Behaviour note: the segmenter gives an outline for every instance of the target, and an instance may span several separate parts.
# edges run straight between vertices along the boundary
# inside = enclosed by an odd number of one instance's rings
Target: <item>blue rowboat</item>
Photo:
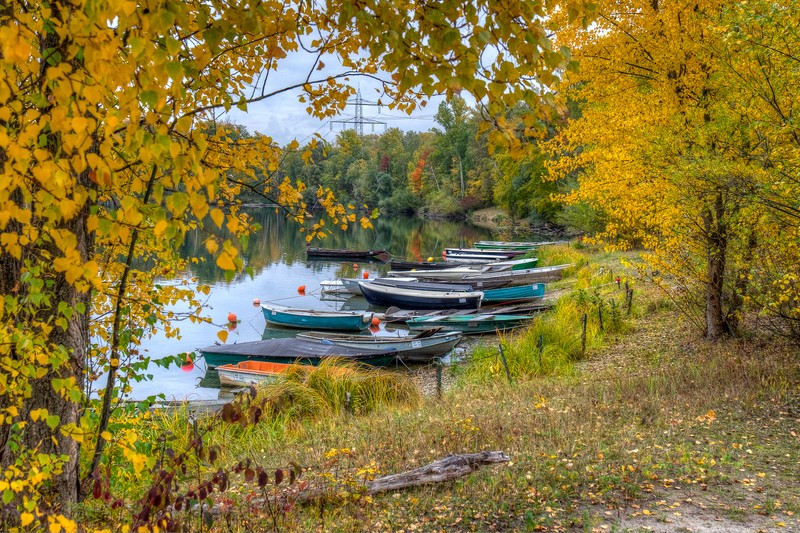
[[[301,309],[291,308],[271,303],[262,305],[262,311],[267,323],[281,326],[304,329],[323,330],[358,331],[365,329],[371,324],[373,313],[366,311],[341,311]]]
[[[541,283],[527,285],[515,286],[483,290],[484,296],[483,303],[490,304],[508,303],[512,302],[533,300],[543,298],[545,294],[545,284]]]
[[[287,364],[300,364],[319,365],[321,361],[334,357],[375,366],[385,366],[394,361],[397,355],[395,351],[343,346],[315,339],[293,338],[277,338],[258,341],[236,343],[228,345],[215,345],[198,349],[208,368],[214,368],[229,364],[235,365],[243,361],[260,361]]]
[[[468,314],[465,315],[423,316],[409,319],[406,323],[411,331],[418,331],[433,328],[440,328],[444,331],[458,331],[464,334],[483,334],[512,329],[524,325],[532,320],[534,316],[521,315]]]
[[[361,293],[370,305],[386,307],[396,306],[405,309],[479,309],[483,293],[479,291],[443,291],[410,289],[373,283],[360,282]]]

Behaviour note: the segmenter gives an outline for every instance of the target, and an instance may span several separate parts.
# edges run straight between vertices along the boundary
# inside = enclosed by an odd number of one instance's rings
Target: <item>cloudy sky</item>
[[[246,113],[234,108],[223,117],[235,123],[245,125],[250,133],[258,132],[270,136],[282,146],[296,138],[302,144],[316,133],[331,142],[344,127],[353,128],[352,124],[335,123],[330,120],[321,121],[308,115],[305,110],[307,105],[298,101],[299,91],[288,91],[249,106]],[[433,117],[442,98],[433,98],[425,108],[415,110],[411,115],[377,106],[363,106],[363,118],[386,122],[386,126],[364,124],[364,133],[382,133],[385,129],[396,127],[406,131],[426,131],[435,126]],[[270,73],[270,77],[266,88],[268,92],[303,82],[314,65],[314,57],[300,52],[288,55],[280,64],[279,69]],[[352,77],[348,83],[360,90],[364,101],[375,102],[380,98],[377,81],[362,77]],[[334,59],[329,56],[323,59],[326,65],[321,71],[314,71],[313,80],[340,73],[344,70]],[[352,119],[355,114],[355,105],[348,105],[341,115],[332,120]]]

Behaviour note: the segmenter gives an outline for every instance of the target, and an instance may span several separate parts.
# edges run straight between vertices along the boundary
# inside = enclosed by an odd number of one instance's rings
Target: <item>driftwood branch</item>
[[[475,471],[482,466],[490,464],[509,462],[511,458],[502,451],[485,451],[476,453],[451,455],[419,468],[383,477],[367,482],[354,492],[369,495],[381,492],[411,488],[423,485],[447,481],[462,477]],[[270,501],[284,501],[289,500],[295,504],[304,504],[333,496],[329,494],[325,487],[313,482],[298,493],[290,495],[285,493],[270,496]]]
[[[366,494],[374,494],[380,492],[404,489],[421,485],[442,482],[458,478],[473,472],[483,465],[507,462],[511,459],[503,451],[485,451],[481,452],[468,454],[452,455],[419,468],[375,479],[366,484]]]

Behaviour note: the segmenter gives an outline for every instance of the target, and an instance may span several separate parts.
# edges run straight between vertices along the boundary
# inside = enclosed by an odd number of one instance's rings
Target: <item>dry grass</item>
[[[361,416],[336,411],[292,426],[291,432],[248,434],[245,441],[221,430],[232,457],[243,454],[259,463],[283,467],[293,461],[307,467],[304,479],[327,482],[336,489],[325,502],[291,508],[279,523],[282,531],[520,531],[633,527],[694,527],[680,518],[701,515],[726,526],[800,528],[800,470],[798,414],[792,407],[800,396],[800,378],[796,350],[776,339],[753,334],[744,339],[713,343],[702,340],[656,292],[643,285],[634,285],[637,291],[632,312],[624,317],[624,326],[606,333],[570,371],[542,375],[520,372],[510,385],[504,375],[464,381],[440,399],[385,405]],[[511,464],[483,469],[454,482],[368,498],[355,497],[359,480],[408,470],[450,454],[500,449],[512,456]],[[255,488],[237,479],[234,490],[216,501],[227,510],[214,521],[219,531],[270,529],[263,510],[246,502]],[[581,291],[587,300],[595,296],[592,283],[611,273],[595,264],[579,275],[568,291]],[[627,272],[615,266],[615,274],[635,284]]]

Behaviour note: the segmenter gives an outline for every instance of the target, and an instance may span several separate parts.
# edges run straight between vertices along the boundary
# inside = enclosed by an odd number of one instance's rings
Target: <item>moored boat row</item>
[[[530,323],[538,312],[548,307],[540,302],[545,294],[545,283],[559,279],[571,264],[537,268],[537,258],[513,259],[529,250],[549,243],[508,243],[508,249],[487,241],[480,244],[487,248],[447,248],[443,255],[449,261],[407,262],[393,261],[388,277],[371,279],[344,278],[321,282],[321,293],[341,295],[361,294],[371,307],[388,308],[384,314],[372,310],[352,311],[336,311],[296,308],[270,303],[261,304],[266,324],[308,330],[293,337],[211,346],[199,350],[210,368],[220,367],[220,379],[227,384],[242,384],[279,379],[285,368],[260,364],[288,365],[295,364],[317,365],[325,359],[334,358],[384,367],[394,361],[425,362],[448,354],[465,334],[484,334],[505,331]],[[386,250],[338,250],[307,247],[309,257],[343,260],[389,259]],[[369,327],[375,332],[379,316],[390,322],[405,322],[410,334],[394,336],[360,334]],[[465,261],[462,266],[450,262]]]

